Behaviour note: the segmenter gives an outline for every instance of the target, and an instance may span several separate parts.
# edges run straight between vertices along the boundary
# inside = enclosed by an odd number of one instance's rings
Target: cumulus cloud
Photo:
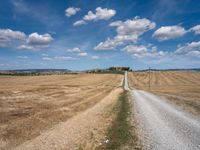
[[[116,36],[112,39],[108,38],[106,41],[102,42],[101,42],[96,46],[93,48],[96,50],[111,50],[118,46],[122,45],[129,42],[136,43],[138,39],[138,36],[136,35],[118,35]]]
[[[27,43],[31,45],[42,45],[47,46],[51,43],[53,39],[51,35],[47,33],[42,35],[41,35],[37,33],[34,33],[30,34],[28,38]]]
[[[73,26],[78,26],[82,25],[87,24],[84,20],[79,20],[75,22],[74,21]]]
[[[161,51],[163,50],[158,51],[156,47],[152,45],[146,45],[148,46],[143,45],[139,45],[133,44],[125,46],[127,47],[122,48],[122,51],[127,53],[133,56],[133,57],[140,58],[148,57],[161,58],[168,58],[172,57],[177,58],[177,56],[187,56],[200,57],[200,41],[195,42],[187,43],[184,45],[179,45],[175,51],[170,52],[166,51]]]
[[[147,57],[163,57],[168,55],[168,52],[161,51],[157,51],[157,48],[155,46],[151,47],[148,48],[148,46],[140,45],[128,45],[121,50],[123,51],[130,54],[134,57],[138,58]]]
[[[141,18],[135,17],[134,19],[125,21],[125,22],[120,21],[112,22],[110,25],[110,26],[115,27],[117,27],[117,33],[121,35],[130,35],[135,34],[139,36],[143,34],[145,32],[154,28],[155,28],[156,24],[145,18],[139,19]]]
[[[25,49],[32,50],[36,50],[48,47],[50,43],[51,43],[53,39],[49,33],[41,35],[37,33],[33,33],[28,36],[23,32],[19,31],[15,31],[10,29],[0,29],[0,47],[7,47],[12,45],[13,46],[19,45],[19,46],[16,47],[19,49]],[[20,45],[18,44],[22,44]]]
[[[121,44],[123,44],[119,42],[114,39],[107,38],[109,39],[105,40],[107,41],[101,42],[96,46],[93,48],[96,50],[111,50],[115,48],[117,46]]]
[[[154,32],[153,37],[159,40],[159,41],[170,40],[168,39],[173,39],[183,36],[186,32],[186,31],[183,27],[179,26],[164,26],[158,29]]]
[[[25,33],[24,33],[20,31],[14,31],[10,29],[0,29],[0,34],[1,38],[4,37],[8,38],[12,40],[12,39],[23,40],[27,37],[26,36]]]
[[[79,11],[80,11],[80,8],[70,7],[65,10],[65,15],[68,17],[70,17],[74,15]]]
[[[194,32],[196,34],[200,34],[200,25],[197,25],[193,27],[188,31]]]
[[[0,47],[5,47],[9,46],[12,42],[19,41],[23,41],[27,38],[26,37],[25,33],[24,33],[20,31],[16,31],[9,29],[0,29]]]
[[[121,50],[128,53],[129,53],[137,57],[142,57],[146,55],[147,53],[147,48],[145,46],[141,45],[142,46],[134,45],[129,45],[127,46]]]
[[[196,56],[200,56],[200,41],[196,42],[186,43],[186,44],[182,46],[178,46],[178,47],[174,53],[177,55],[185,55]]]
[[[50,44],[53,40],[52,36],[49,34],[48,33],[40,35],[41,34],[35,33],[33,33],[29,35],[27,40],[26,43],[26,44],[21,45],[17,48],[20,49],[35,50],[40,50],[40,49],[49,47]]]
[[[108,20],[112,17],[115,16],[116,12],[115,10],[106,8],[97,7],[95,12],[90,11],[81,19],[83,20],[76,21],[73,25],[75,26],[79,26],[85,24],[89,21],[93,21],[104,20]]]
[[[141,18],[136,17],[135,18],[131,20],[127,20],[123,22],[121,21],[116,21],[111,23],[110,26],[112,27],[116,27],[117,35],[113,38],[112,39],[108,38],[106,41],[102,42],[101,42],[96,46],[93,48],[96,50],[111,50],[120,45],[122,45],[130,42],[135,43],[138,41],[139,36],[140,36],[145,32],[154,28],[155,28],[156,24],[145,18],[139,19]]]
[[[102,42],[101,42],[96,46],[93,48],[96,50],[111,50],[118,46],[122,45],[128,42],[132,42],[134,43],[138,40],[138,36],[136,35],[118,35],[116,36],[112,39],[108,38],[106,41]]]
[[[116,11],[112,9],[103,8],[99,7],[98,8],[97,6],[96,11],[94,14],[92,11],[87,12],[89,13],[83,17],[83,20],[89,21],[94,20],[94,21],[101,20],[108,20],[116,14]]]

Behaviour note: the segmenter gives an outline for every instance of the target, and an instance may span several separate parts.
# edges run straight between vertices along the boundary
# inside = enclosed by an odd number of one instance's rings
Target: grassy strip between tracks
[[[134,125],[133,127],[130,120],[131,110],[131,105],[129,101],[128,92],[124,91],[120,96],[117,104],[113,110],[113,113],[116,113],[116,116],[107,132],[107,143],[103,145],[99,148],[101,149],[108,150],[112,150],[130,149],[141,149],[134,143],[137,143],[137,137],[134,131],[135,129],[135,128],[133,129]]]

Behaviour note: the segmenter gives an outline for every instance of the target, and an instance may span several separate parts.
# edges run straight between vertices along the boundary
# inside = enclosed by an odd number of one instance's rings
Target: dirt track
[[[128,86],[128,81],[125,73],[125,88],[131,92],[133,103],[133,114],[138,123],[137,127],[139,138],[142,144],[143,149],[150,150],[180,150],[178,149],[185,150],[198,150],[200,147],[200,121],[199,117],[194,116],[186,112],[174,105],[170,103],[165,99],[148,92],[141,90],[133,89],[132,91]]]
[[[134,106],[134,110],[137,119],[139,123],[139,127],[138,129],[140,133],[140,138],[142,142],[144,149],[151,150],[180,150],[178,149],[185,150],[199,150],[200,146],[200,119],[196,118],[189,114],[179,109],[173,105],[169,103],[164,99],[151,93],[143,91],[137,90],[133,90],[132,95],[133,93]]]
[[[0,78],[0,138],[0,142],[1,148],[6,149],[10,148],[32,139],[42,134],[59,123],[67,121],[70,118],[92,107],[99,102],[111,92],[114,88],[118,87],[121,82],[122,76],[118,75],[109,75],[87,74],[79,74],[77,75],[62,75],[40,76],[20,76],[22,77],[2,76]]]

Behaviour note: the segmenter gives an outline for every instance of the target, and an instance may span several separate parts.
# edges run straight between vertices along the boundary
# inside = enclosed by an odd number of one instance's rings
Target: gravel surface
[[[157,96],[147,92],[138,90],[131,91],[134,98],[135,107],[134,110],[136,114],[136,117],[139,121],[140,130],[143,146],[144,144],[144,149],[165,150],[200,150],[200,118],[196,118],[187,113],[183,112],[183,111],[178,109],[174,106],[168,103],[163,99]]]
[[[200,117],[195,117],[188,113],[187,113],[171,104],[166,101],[166,99],[160,97],[148,92],[140,90],[131,90],[128,86],[127,73],[125,73],[125,82],[124,87],[131,92],[134,101],[134,105],[133,112],[135,113],[138,124],[138,130],[140,137],[139,137],[142,143],[144,149],[149,150],[200,150]]]
[[[128,76],[127,71],[125,71],[124,78],[124,89],[128,91],[131,91],[128,84]]]

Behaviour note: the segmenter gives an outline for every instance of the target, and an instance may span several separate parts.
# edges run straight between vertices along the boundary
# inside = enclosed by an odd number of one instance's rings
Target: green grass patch
[[[105,147],[101,149],[111,150],[120,149],[124,146],[129,145],[131,145],[132,141],[131,126],[131,125],[128,119],[130,114],[130,106],[128,98],[128,94],[127,92],[123,92],[120,96],[116,107],[115,108],[114,112],[118,114],[117,115],[108,131],[107,135],[108,141],[104,146]]]

